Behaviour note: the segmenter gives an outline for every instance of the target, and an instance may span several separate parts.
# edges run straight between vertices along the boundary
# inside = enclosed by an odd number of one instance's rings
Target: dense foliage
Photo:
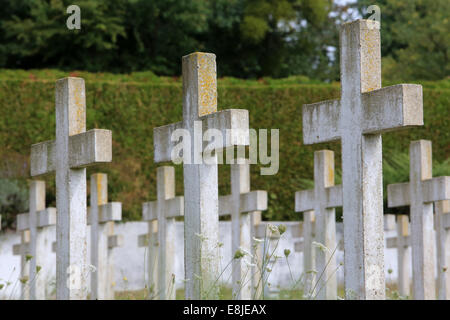
[[[156,199],[156,165],[153,161],[153,127],[179,121],[182,117],[182,93],[180,80],[170,77],[157,77],[151,73],[139,73],[128,75],[92,74],[84,72],[71,75],[86,77],[87,101],[87,129],[104,128],[113,130],[113,162],[107,165],[88,169],[88,174],[98,171],[109,173],[109,199],[123,202],[124,219],[140,219],[142,202]],[[269,190],[269,210],[263,214],[266,218],[278,220],[285,219],[299,220],[299,215],[294,212],[294,191],[309,187],[305,181],[312,179],[313,151],[328,148],[336,152],[336,168],[340,168],[340,143],[335,143],[307,146],[302,145],[301,105],[339,97],[339,84],[317,84],[303,76],[276,80],[265,78],[255,82],[231,78],[219,79],[219,110],[230,108],[244,108],[249,110],[251,128],[280,128],[280,170],[275,176],[260,176],[259,171],[260,165],[252,165],[252,189]],[[5,70],[0,72],[0,105],[4,114],[9,116],[0,118],[0,152],[2,160],[0,170],[1,178],[18,179],[23,180],[28,178],[30,144],[54,138],[54,80],[68,74],[60,71],[42,70],[34,72]],[[395,153],[408,153],[409,141],[419,139],[429,139],[433,141],[433,156],[437,165],[450,157],[450,111],[448,107],[450,100],[449,81],[424,82],[424,127],[383,134],[383,148],[385,160],[390,160]],[[385,172],[385,181],[392,182],[403,179],[409,163],[394,160]],[[220,168],[220,194],[229,194],[229,166],[223,164]],[[54,204],[54,176],[45,178],[48,184],[47,193],[48,205]],[[183,194],[182,167],[176,166],[177,194]],[[13,222],[12,209],[8,209],[6,221]],[[16,186],[8,190],[14,191]]]
[[[350,7],[355,6],[360,10],[360,16],[368,17],[364,11],[373,1],[359,0],[353,5],[342,5],[343,1],[321,0],[81,0],[74,2],[81,8],[81,30],[70,30],[66,28],[67,13],[65,9],[75,1],[69,0],[0,0],[0,68],[24,69],[52,67],[67,70],[107,71],[116,72],[151,71],[159,75],[176,76],[180,74],[180,57],[194,51],[214,52],[221,60],[218,71],[220,76],[230,76],[242,78],[285,77],[292,75],[305,75],[312,79],[334,81],[339,79],[338,38],[339,24],[356,17]],[[449,23],[450,2],[446,0],[380,0],[381,17],[384,65],[388,79],[397,80],[431,80],[442,79],[449,75],[449,52],[450,36]]]

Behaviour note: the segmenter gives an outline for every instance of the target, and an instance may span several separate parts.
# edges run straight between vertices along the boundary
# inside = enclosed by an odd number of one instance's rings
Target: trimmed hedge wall
[[[156,198],[156,165],[153,161],[153,128],[182,120],[182,89],[178,79],[170,83],[102,81],[91,80],[86,80],[87,112],[87,129],[98,128],[113,130],[113,163],[88,169],[88,176],[95,172],[109,173],[109,201],[121,201],[123,205],[124,220],[139,220],[141,216],[141,203]],[[301,105],[339,97],[339,86],[323,84],[280,84],[230,85],[229,81],[219,81],[218,109],[243,108],[249,110],[251,128],[280,129],[280,166],[278,174],[271,176],[259,176],[259,165],[252,165],[251,190],[261,189],[269,191],[269,210],[263,214],[266,218],[280,220],[298,220],[299,216],[294,211],[294,192],[305,187],[301,179],[313,179],[313,151],[328,148],[336,152],[336,168],[340,168],[340,143],[335,143],[307,146],[302,145]],[[54,80],[18,79],[8,80],[0,76],[0,105],[2,112],[0,127],[1,177],[27,179],[29,172],[29,154],[31,144],[55,138]],[[429,139],[433,141],[433,158],[440,161],[448,158],[450,153],[450,90],[439,86],[438,88],[424,88],[424,127],[408,129],[383,135],[384,158],[395,152],[408,152],[409,141],[417,139]],[[229,194],[229,166],[223,165],[219,168],[220,194]],[[47,184],[47,205],[55,204],[54,176],[45,177]],[[176,186],[178,195],[183,193],[182,166],[178,165],[176,169]]]

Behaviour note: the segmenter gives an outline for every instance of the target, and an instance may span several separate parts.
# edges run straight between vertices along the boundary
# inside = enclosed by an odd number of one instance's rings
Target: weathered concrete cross
[[[433,214],[433,202],[450,199],[450,177],[432,177],[432,148],[431,141],[425,140],[412,141],[410,145],[410,182],[406,183],[392,184],[387,186],[388,198],[388,207],[410,206],[411,228],[411,235],[413,275],[413,293],[414,299],[435,299],[436,295],[435,275],[435,240]]]
[[[325,250],[317,248],[315,255],[317,272],[322,275],[317,286],[320,290],[317,294],[317,299],[322,299],[337,300],[336,253],[337,248],[336,237],[336,222],[335,208],[342,206],[342,185],[334,186],[334,152],[329,150],[323,150],[314,152],[314,190],[298,191],[295,195],[295,212],[303,212],[313,210],[315,215],[315,227],[316,241],[326,247]]]
[[[411,258],[409,249],[410,245],[409,226],[409,219],[408,215],[397,215],[397,225],[396,223],[397,236],[386,239],[387,244],[387,248],[396,248],[397,252],[398,286],[398,291],[401,296],[410,296],[410,281],[409,266],[411,262]]]
[[[437,238],[437,252],[438,274],[438,300],[450,300],[450,200],[440,201],[435,203],[435,211]]]
[[[341,99],[329,101],[303,106],[303,140],[305,144],[313,144],[341,139],[342,145],[343,195],[344,235],[344,266],[346,299],[385,299],[383,213],[382,180],[382,144],[381,133],[410,126],[423,125],[422,86],[405,84],[381,88],[381,60],[379,22],[370,20],[358,20],[342,25],[340,36],[341,82]]]
[[[185,255],[186,299],[213,299],[218,297],[219,289],[215,282],[220,275],[219,264],[218,213],[218,181],[217,154],[211,154],[203,153],[202,133],[197,132],[213,129],[222,133],[222,138],[226,141],[214,141],[207,146],[208,150],[218,150],[236,146],[249,144],[248,119],[248,111],[232,109],[217,112],[216,64],[214,54],[197,52],[183,57],[183,121],[154,129],[154,158],[157,163],[172,160],[172,151],[176,145],[172,138],[172,134],[178,129],[186,129],[189,133],[189,137],[184,136],[183,140],[188,139],[192,147],[182,153],[190,152],[189,163],[183,163],[184,173],[185,225]],[[188,157],[183,153],[184,158]]]
[[[236,164],[231,164],[231,194],[219,197],[219,216],[231,215],[232,242],[231,246],[233,255],[237,250],[242,249],[246,252],[251,253],[252,249],[252,232],[251,215],[255,212],[260,212],[267,209],[267,204],[268,200],[266,191],[259,190],[255,191],[250,191],[250,165],[248,159],[237,159]],[[248,300],[252,299],[252,281],[246,279],[251,279],[251,270],[242,259],[233,259],[232,266],[232,295],[233,299],[242,300]]]
[[[113,248],[122,244],[123,240],[121,235],[114,235],[114,221],[120,221],[122,218],[122,204],[119,202],[108,202],[107,174],[99,173],[91,174],[91,195],[90,199],[91,205],[88,209],[88,216],[87,221],[90,226],[91,240],[91,260],[90,264],[94,266],[96,270],[91,273],[91,287],[90,300],[114,300],[114,263]]]
[[[159,253],[158,256],[157,277],[158,284],[155,298],[171,300],[175,300],[176,295],[175,282],[175,264],[176,242],[176,231],[175,218],[184,216],[184,200],[183,196],[175,196],[175,172],[174,167],[170,166],[157,167],[157,200],[143,204],[143,220],[149,221],[150,224],[154,221],[157,222],[158,229],[157,233]],[[149,245],[154,245],[154,241],[149,241]],[[149,231],[151,231],[153,226],[149,224]],[[153,260],[148,263],[156,263]],[[149,278],[153,276],[149,274]]]
[[[303,252],[303,289],[304,295],[313,295],[312,289],[313,289],[315,281],[316,269],[316,251],[313,247],[313,243],[316,239],[315,226],[316,223],[315,218],[315,214],[313,210],[308,210],[303,212],[303,223],[302,221],[303,233],[302,231],[303,240],[295,242],[294,247],[295,252]]]
[[[52,225],[56,224],[56,208],[45,208],[45,181],[32,180],[29,184],[29,213],[17,214],[17,230],[22,232],[22,238],[24,232],[29,231],[29,242],[25,244],[28,249],[16,247],[16,253],[20,254],[20,252],[25,253],[30,255],[29,264],[29,271],[23,271],[30,279],[28,283],[29,289],[29,299],[34,300],[46,300],[46,288],[45,277],[41,274],[37,274],[37,267],[42,268],[46,260],[48,248],[46,244],[48,240],[46,233],[43,228]],[[24,245],[22,242],[20,246]]]
[[[62,78],[56,82],[56,140],[36,144],[31,146],[31,177],[56,172],[56,200],[58,212],[56,230],[57,249],[56,258],[56,296],[58,300],[75,299],[86,299],[87,293],[87,262],[86,245],[87,227],[86,218],[87,214],[86,197],[86,166],[112,161],[112,135],[110,130],[95,129],[86,132],[86,115],[85,86],[83,78]]]

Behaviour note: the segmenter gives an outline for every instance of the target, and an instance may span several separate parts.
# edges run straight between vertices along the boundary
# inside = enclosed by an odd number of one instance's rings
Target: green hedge
[[[111,164],[88,169],[88,174],[99,171],[109,173],[109,199],[123,202],[124,219],[140,219],[142,202],[156,199],[156,165],[153,161],[153,128],[182,120],[182,91],[179,79],[148,80],[149,74],[144,82],[134,81],[123,81],[106,77],[98,82],[94,76],[86,76],[87,102],[87,129],[102,128],[113,130],[113,160]],[[336,152],[336,168],[340,167],[340,144],[336,143],[307,146],[302,145],[301,110],[302,104],[315,102],[339,97],[339,86],[335,84],[271,84],[267,81],[262,80],[251,85],[239,84],[242,80],[226,79],[219,81],[218,110],[230,108],[244,108],[249,110],[251,128],[280,128],[280,170],[276,176],[259,176],[259,165],[252,166],[252,190],[260,189],[269,191],[269,210],[264,214],[267,218],[280,220],[300,218],[294,211],[294,192],[304,186],[303,179],[311,179],[313,174],[313,151],[328,148]],[[0,105],[2,109],[0,124],[1,177],[17,177],[25,180],[29,171],[29,160],[30,144],[55,138],[54,95],[54,79],[9,77],[0,71]],[[424,127],[383,134],[383,144],[384,158],[399,152],[407,152],[410,141],[416,139],[429,139],[433,141],[433,155],[435,160],[442,161],[450,156],[450,115],[449,108],[450,90],[438,84],[437,88],[424,88]],[[229,194],[229,166],[224,165],[219,168],[220,194]],[[47,191],[49,204],[55,203],[54,176],[45,178],[48,183]],[[176,166],[177,193],[183,194],[182,167]],[[53,76],[52,71],[47,71],[48,77]]]

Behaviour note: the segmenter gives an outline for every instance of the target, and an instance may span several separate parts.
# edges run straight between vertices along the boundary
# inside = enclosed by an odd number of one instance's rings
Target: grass
[[[279,291],[278,296],[272,297],[267,300],[304,300],[303,294],[303,290],[287,290],[283,289]],[[116,292],[115,296],[116,300],[145,300],[146,293],[144,288],[143,290],[131,291]],[[404,300],[404,297],[400,297],[397,291],[397,286],[393,283],[389,283],[386,287],[386,300]],[[224,286],[220,286],[220,300],[232,300],[232,291],[230,287]],[[178,289],[176,292],[176,300],[184,300],[184,289]],[[339,285],[338,292],[338,296],[342,298],[344,295],[344,287]],[[408,300],[411,297],[406,297]]]

